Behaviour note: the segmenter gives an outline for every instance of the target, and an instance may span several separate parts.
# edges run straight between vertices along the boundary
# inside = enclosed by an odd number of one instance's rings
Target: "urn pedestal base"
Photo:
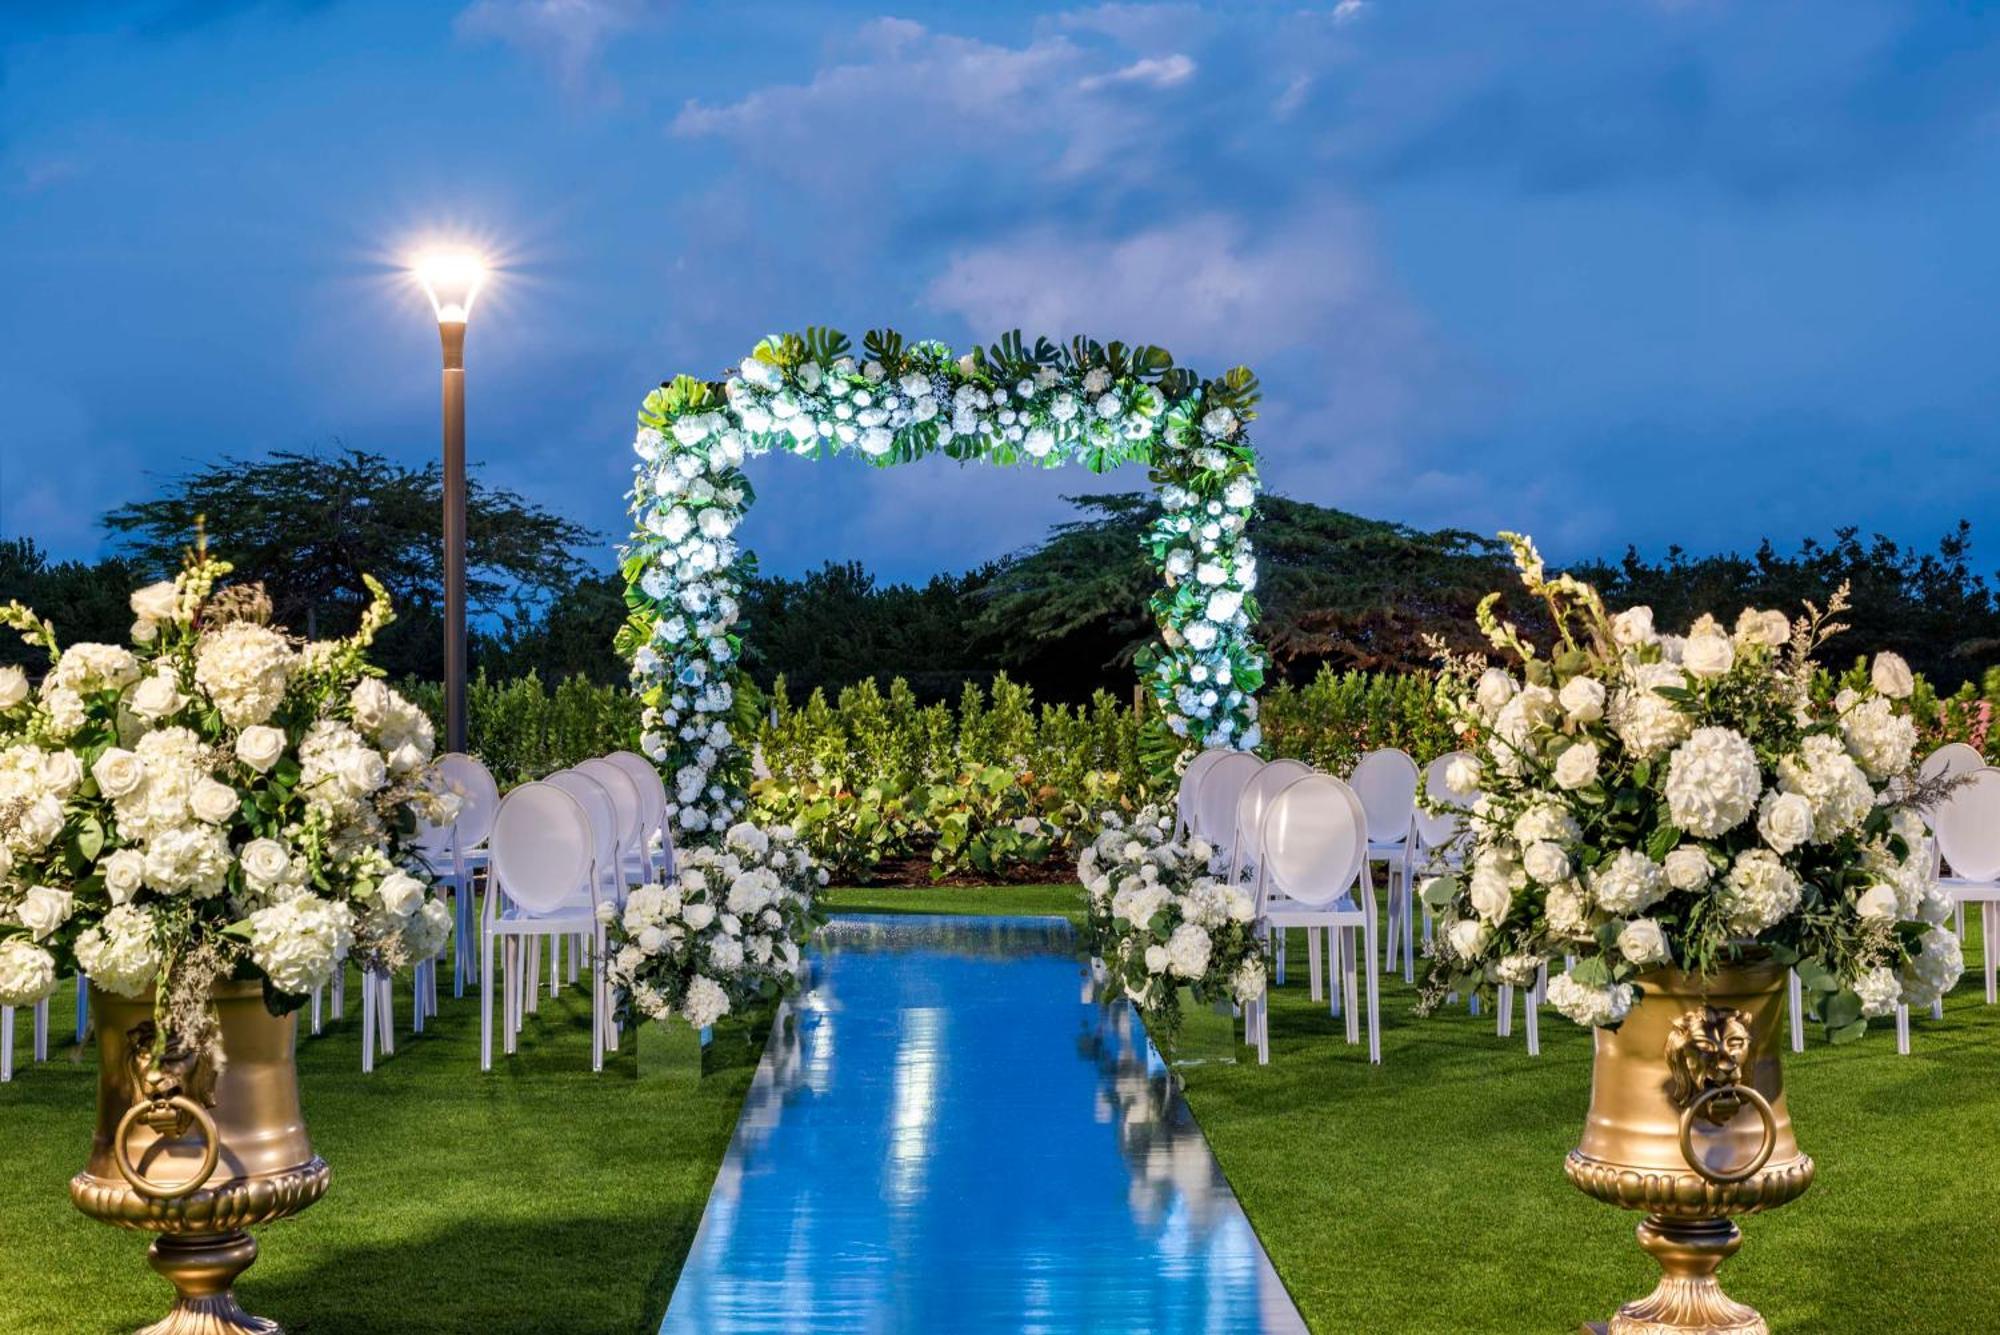
[[[256,1259],[257,1245],[247,1232],[236,1231],[217,1235],[162,1235],[152,1243],[147,1257],[152,1268],[174,1286],[178,1298],[166,1317],[142,1330],[138,1335],[283,1335],[277,1322],[245,1313],[233,1295],[233,1282]]]
[[[1662,1277],[1652,1294],[1625,1305],[1608,1323],[1588,1323],[1581,1329],[1588,1335],[1767,1335],[1770,1328],[1755,1309],[1730,1299],[1721,1287],[1715,1273],[1742,1245],[1742,1232],[1728,1219],[1678,1220],[1649,1216],[1635,1230],[1640,1244],[1661,1265]]]

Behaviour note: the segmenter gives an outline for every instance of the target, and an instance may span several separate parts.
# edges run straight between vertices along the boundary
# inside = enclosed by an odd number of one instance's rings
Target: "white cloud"
[[[598,71],[598,58],[615,37],[643,26],[664,7],[658,0],[476,0],[458,14],[454,25],[460,36],[500,40],[549,67],[567,92],[597,100],[616,99],[617,87]]]
[[[1146,57],[1114,72],[1086,77],[1079,85],[1086,92],[1120,84],[1137,84],[1155,88],[1169,88],[1183,83],[1196,72],[1196,63],[1184,53],[1175,52],[1163,57]]]

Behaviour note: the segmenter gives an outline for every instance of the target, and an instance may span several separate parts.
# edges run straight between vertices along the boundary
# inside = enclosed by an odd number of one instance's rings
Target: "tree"
[[[988,682],[999,666],[991,645],[981,643],[973,627],[975,601],[986,572],[935,575],[922,587],[899,583],[882,585],[858,563],[829,563],[800,579],[754,577],[744,588],[745,667],[766,690],[779,675],[801,699],[820,686],[832,692],[862,680],[904,678],[921,700],[932,701],[954,699],[967,681]]]
[[[44,553],[30,538],[0,540],[0,604],[18,600],[53,622],[63,645],[79,642],[126,643],[134,618],[129,605],[129,593],[143,581],[132,562],[116,557],[89,565],[74,561],[51,564]],[[21,665],[38,674],[47,664],[41,651],[22,644],[17,635],[0,635],[0,665]]]
[[[363,573],[379,579],[396,600],[400,620],[377,646],[390,670],[435,677],[441,656],[443,562],[441,469],[435,462],[415,470],[372,453],[342,448],[327,455],[280,450],[260,459],[230,459],[169,481],[163,495],[112,510],[102,522],[135,565],[160,577],[174,569],[198,519],[205,516],[212,549],[235,565],[238,577],[264,582],[278,621],[312,637],[351,630],[368,599]],[[574,585],[584,570],[573,549],[596,540],[596,534],[507,490],[484,486],[474,477],[467,486],[467,594],[472,611],[497,615],[522,601],[540,602]]]

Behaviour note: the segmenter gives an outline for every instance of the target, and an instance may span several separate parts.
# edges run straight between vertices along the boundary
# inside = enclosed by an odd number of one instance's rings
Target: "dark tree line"
[[[746,669],[766,688],[781,674],[795,693],[903,676],[924,699],[947,699],[1002,670],[1049,700],[1085,700],[1094,689],[1129,690],[1132,657],[1155,633],[1145,604],[1158,579],[1142,543],[1151,497],[1123,494],[1074,497],[1081,513],[1035,546],[964,574],[940,574],[921,585],[880,582],[857,563],[831,563],[801,578],[753,577],[745,588]],[[159,497],[111,511],[104,519],[115,553],[96,563],[52,562],[27,538],[0,542],[0,601],[18,597],[54,619],[65,639],[123,640],[129,625],[128,590],[173,571],[200,515],[214,547],[270,590],[281,621],[324,636],[349,630],[365,600],[363,571],[384,581],[401,610],[381,649],[390,672],[436,678],[441,634],[441,493],[437,467],[409,468],[354,450],[228,461],[167,482]],[[1479,648],[1471,612],[1487,591],[1515,587],[1503,546],[1462,530],[1427,531],[1270,495],[1251,533],[1259,551],[1261,635],[1280,674],[1303,681],[1322,665],[1399,670],[1430,665],[1430,636],[1460,649]],[[1822,604],[1843,581],[1852,585],[1851,630],[1829,647],[1841,659],[1892,647],[1946,692],[2000,660],[2000,606],[1991,583],[1972,566],[1970,528],[1962,524],[1928,552],[1847,528],[1782,555],[1768,540],[1749,555],[1625,557],[1575,567],[1617,606],[1650,602],[1664,627],[1678,627],[1705,610],[1730,618],[1745,604],[1795,611],[1807,598]],[[621,581],[586,553],[602,539],[521,496],[474,481],[468,494],[473,665],[494,677],[625,679],[610,642],[626,612]],[[1515,602],[1508,614],[1533,627],[1537,609]],[[26,661],[24,649],[0,642],[0,662]]]

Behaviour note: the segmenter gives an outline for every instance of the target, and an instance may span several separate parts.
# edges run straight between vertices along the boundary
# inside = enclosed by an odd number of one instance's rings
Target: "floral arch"
[[[1018,331],[957,358],[941,341],[907,342],[895,331],[871,331],[857,357],[846,335],[812,327],[802,333],[768,336],[721,382],[680,376],[648,394],[638,415],[632,537],[622,553],[629,617],[617,640],[644,705],[642,748],[666,773],[676,830],[696,836],[727,823],[744,807],[749,759],[736,743],[740,576],[749,563],[732,536],[754,497],[741,467],[748,456],[778,450],[812,457],[851,451],[882,467],[938,453],[959,460],[1046,467],[1073,462],[1100,473],[1127,462],[1146,462],[1161,504],[1145,540],[1163,580],[1150,602],[1161,640],[1141,653],[1139,666],[1173,734],[1196,745],[1258,745],[1257,701],[1266,659],[1254,640],[1256,563],[1245,532],[1259,489],[1256,459],[1246,435],[1259,391],[1253,374],[1240,366],[1211,381],[1181,367],[1161,348],[1089,341],[1025,343]]]

